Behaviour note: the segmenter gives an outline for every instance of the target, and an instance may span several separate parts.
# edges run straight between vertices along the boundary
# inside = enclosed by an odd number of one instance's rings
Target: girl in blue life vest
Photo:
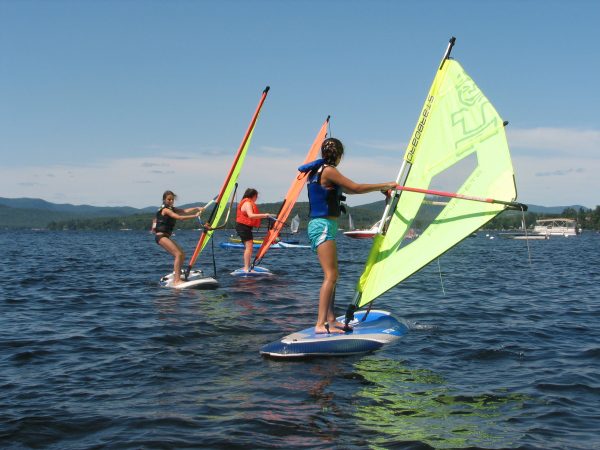
[[[242,199],[237,207],[236,222],[236,230],[244,246],[244,253],[243,257],[244,267],[244,271],[248,272],[250,268],[250,264],[253,248],[253,238],[252,227],[256,228],[260,226],[261,219],[268,218],[272,215],[265,213],[260,213],[256,204],[258,193],[256,189],[248,188],[245,192]]]
[[[338,230],[338,219],[341,210],[340,203],[343,198],[342,192],[350,194],[362,194],[377,191],[387,191],[396,187],[396,181],[374,184],[358,184],[342,175],[337,168],[342,158],[344,147],[340,140],[333,138],[328,138],[321,145],[322,159],[314,161],[299,168],[300,171],[309,172],[307,187],[309,198],[311,220],[308,225],[308,236],[313,250],[317,253],[324,275],[319,296],[318,318],[315,327],[315,333],[344,333],[343,324],[335,320],[334,305],[335,288],[338,277],[338,267],[337,250],[335,238]]]
[[[163,193],[163,203],[156,213],[153,229],[156,243],[162,247],[169,253],[174,256],[174,273],[173,286],[182,283],[180,278],[182,266],[185,258],[185,254],[181,248],[171,237],[174,228],[177,220],[184,220],[193,219],[199,216],[204,209],[203,207],[194,207],[183,209],[175,208],[174,203],[176,196],[172,191],[168,190]],[[188,214],[194,212],[196,214]]]

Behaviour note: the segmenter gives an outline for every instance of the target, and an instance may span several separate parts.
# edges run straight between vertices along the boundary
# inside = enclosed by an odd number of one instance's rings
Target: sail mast
[[[433,99],[431,95],[433,85],[422,109],[421,116],[414,132],[410,143],[407,149],[399,171],[396,180],[397,185],[402,186],[407,177],[416,156],[419,145],[419,141],[425,130],[429,113]],[[388,218],[392,209],[396,207],[397,197],[401,194],[395,190],[391,194],[383,213],[378,230],[378,234],[385,234],[388,222]],[[438,71],[442,70],[445,61],[450,58],[450,54],[456,40],[455,36],[451,38],[439,66]]]
[[[224,211],[227,206],[227,202],[234,188],[237,184],[237,179],[241,170],[252,136],[257,121],[262,107],[265,101],[270,88],[268,85],[263,91],[262,95],[245,134],[235,156],[234,160],[221,188],[215,202],[216,204],[206,225],[201,234],[193,254],[186,269],[186,274],[189,274],[197,258],[208,242]]]

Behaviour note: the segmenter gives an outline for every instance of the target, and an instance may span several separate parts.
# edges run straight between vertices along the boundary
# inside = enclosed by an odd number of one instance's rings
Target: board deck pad
[[[353,327],[353,331],[344,333],[318,334],[314,333],[314,325],[309,328],[291,334],[279,340],[263,346],[260,351],[261,355],[276,358],[295,358],[321,356],[341,356],[371,352],[380,348],[386,344],[396,341],[408,331],[408,327],[386,311],[373,310],[368,313],[366,320],[362,321],[367,311],[359,311],[355,313],[355,319],[349,324]],[[345,316],[341,316],[336,319],[343,323]]]

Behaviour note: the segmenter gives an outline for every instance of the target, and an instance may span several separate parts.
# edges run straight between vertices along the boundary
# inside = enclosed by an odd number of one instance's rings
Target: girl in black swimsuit
[[[154,231],[156,243],[162,247],[174,257],[174,275],[173,286],[182,283],[180,278],[182,266],[185,258],[185,254],[181,248],[171,237],[175,225],[177,220],[184,220],[193,219],[199,216],[204,209],[203,207],[194,207],[183,209],[175,208],[174,203],[176,196],[173,192],[168,190],[163,193],[163,203],[156,214]],[[196,214],[188,214],[194,212]]]

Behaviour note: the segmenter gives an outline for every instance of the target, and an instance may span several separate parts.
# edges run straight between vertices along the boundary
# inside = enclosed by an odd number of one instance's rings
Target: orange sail
[[[237,152],[232,165],[227,175],[219,193],[216,199],[216,205],[213,209],[212,213],[200,237],[197,245],[185,273],[189,273],[197,258],[210,239],[214,230],[219,227],[219,222],[227,207],[227,203],[237,185],[237,180],[247,153],[256,123],[269,89],[268,85],[263,92],[260,100],[244,137]]]
[[[271,246],[279,235],[301,192],[307,180],[308,173],[298,172],[289,189],[286,195],[282,205],[277,215],[276,221],[265,237],[262,244],[257,253],[252,266],[259,264]],[[305,164],[316,159],[319,151],[327,133],[330,117],[328,116],[317,135],[303,163]]]

